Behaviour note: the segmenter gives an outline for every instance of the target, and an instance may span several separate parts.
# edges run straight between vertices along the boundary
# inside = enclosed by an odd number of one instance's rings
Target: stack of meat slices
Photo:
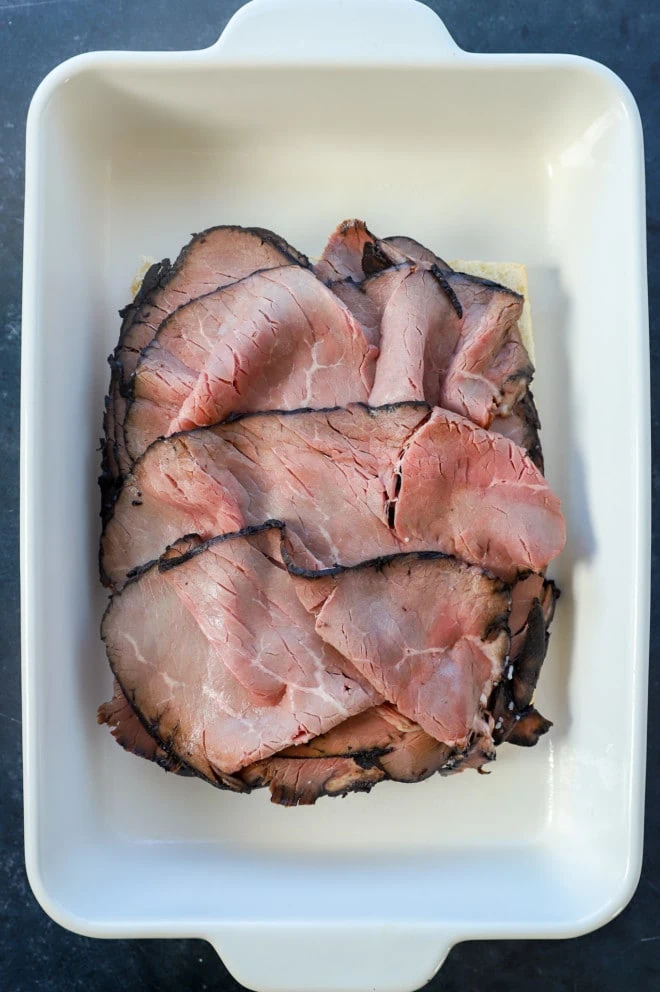
[[[101,573],[113,593],[101,627],[115,681],[114,697],[98,711],[121,746],[180,774],[194,774],[215,785],[243,792],[268,784],[275,802],[292,805],[363,789],[387,779],[409,782],[486,764],[501,741],[531,746],[551,725],[532,705],[557,594],[544,572],[566,539],[559,501],[544,480],[536,412],[529,385],[534,371],[518,330],[524,299],[503,285],[457,271],[409,237],[378,239],[360,221],[348,221],[334,232],[316,266],[274,233],[256,228],[216,227],[194,237],[174,263],[154,264],[123,318],[106,405],[103,447]]]

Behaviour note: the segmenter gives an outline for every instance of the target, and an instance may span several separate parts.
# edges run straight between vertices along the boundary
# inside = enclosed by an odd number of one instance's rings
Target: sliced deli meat
[[[134,398],[128,409],[125,427],[126,444],[131,458],[136,459],[156,437],[222,421],[232,414],[257,410],[328,407],[350,401],[367,401],[373,385],[377,350],[368,341],[362,327],[348,308],[307,269],[291,265],[256,273],[178,308],[165,320],[140,359],[132,384]]]
[[[367,791],[381,781],[415,782],[492,762],[497,744],[533,745],[552,725],[533,705],[558,591],[544,573],[566,538],[561,506],[544,479],[538,415],[531,392],[531,332],[524,267],[471,262],[449,264],[411,237],[377,237],[358,219],[339,225],[315,266],[280,237],[260,228],[219,227],[197,234],[176,261],[154,264],[124,316],[104,416],[101,572],[114,591],[102,628],[115,680],[113,695],[97,714],[123,748],[180,775],[194,775],[237,793],[268,786],[274,803],[309,804],[322,796]]]
[[[471,768],[479,769],[496,758],[494,743],[505,742],[521,746],[532,746],[552,725],[530,704],[547,645],[548,631],[558,593],[553,583],[534,575],[512,586],[513,608],[508,621],[514,636],[501,679],[494,687],[467,747],[461,751],[438,741],[387,702],[346,721],[324,735],[303,745],[297,745],[244,769],[241,778],[251,786],[268,785],[274,802],[286,805],[311,804],[322,796],[368,791],[378,782],[389,779],[401,782],[420,781],[435,773],[449,775]],[[543,630],[538,629],[538,605],[542,612]],[[318,584],[321,593],[325,579]]]
[[[273,803],[287,806],[310,805],[323,796],[345,795],[350,792],[368,792],[378,782],[389,780],[408,784],[422,781],[439,772],[443,776],[451,775],[469,768],[479,769],[496,758],[491,735],[487,727],[475,735],[465,751],[459,751],[434,739],[390,704],[385,703],[348,720],[327,733],[303,745],[296,745],[244,769],[241,773],[241,780],[252,788],[269,786]]]
[[[407,264],[388,269],[365,282],[362,288],[381,313],[380,354],[370,404],[376,405],[420,398],[465,416],[480,426],[489,427],[497,415],[506,416],[525,391],[534,371],[517,329],[517,322],[522,312],[523,298],[512,291],[474,276]]]
[[[408,550],[392,534],[387,521],[386,503],[396,484],[392,467],[409,436],[430,413],[425,405],[409,404],[386,411],[371,411],[363,405],[329,411],[253,414],[228,423],[181,434],[155,442],[136,464],[133,473],[125,482],[102,537],[102,567],[108,582],[120,586],[129,572],[158,557],[183,535],[193,533],[204,539],[276,519],[286,522],[288,542],[301,541],[305,553],[299,563],[308,565],[308,552],[320,567],[356,564],[376,555]]]
[[[550,624],[553,618],[559,591],[554,583],[539,576],[531,576],[513,586],[510,622],[512,634],[511,657],[503,678],[492,694],[488,708],[493,721],[493,737],[496,743],[508,742],[520,746],[533,746],[553,724],[540,714],[533,704],[535,690],[547,650]]]
[[[423,680],[418,706],[411,706],[436,739],[450,746],[442,752],[412,736],[403,756],[381,765],[379,777],[420,777],[430,770],[418,762],[447,762],[455,746],[464,750],[483,722],[480,715],[494,679],[500,675],[508,647],[509,591],[503,584],[462,563],[436,554],[407,555],[339,572],[331,577],[291,576],[280,560],[281,525],[200,543],[188,540],[130,583],[112,601],[103,622],[103,635],[117,683],[113,700],[100,709],[99,720],[109,723],[121,745],[176,771],[182,765],[215,782],[235,787],[227,778],[251,762],[318,735],[385,698],[397,704],[397,731],[419,732],[405,719],[411,696],[400,689],[406,681]],[[480,589],[475,602],[461,603],[459,592]],[[355,665],[332,645],[343,638],[342,646],[357,658]]]
[[[480,565],[509,581],[524,571],[542,572],[565,544],[565,524],[559,500],[534,464],[518,446],[496,434],[478,428],[463,418],[436,409],[430,418],[412,434],[399,463],[400,482],[395,507],[396,533],[400,540],[417,542],[424,534],[428,543],[469,562]]]
[[[271,559],[267,534],[229,536],[206,547],[201,554],[157,563],[113,598],[103,621],[102,632],[113,673],[132,705],[169,751],[211,781],[297,742],[308,740],[379,701],[379,695],[357,671],[315,632],[313,617],[302,607],[288,572]],[[273,540],[279,544],[279,529],[273,530]],[[213,612],[204,609],[212,598]]]
[[[524,300],[517,292],[479,276],[456,271],[426,247],[409,237],[376,238],[362,221],[344,221],[332,235],[315,270],[368,328],[369,337],[381,348],[371,406],[419,398],[464,415],[479,425],[505,434],[527,449],[542,468],[537,419],[534,404],[522,405],[534,371],[518,330]]]
[[[133,302],[121,312],[122,322],[118,344],[110,358],[111,378],[104,419],[106,438],[101,483],[105,502],[111,501],[116,480],[130,469],[131,459],[127,452],[123,435],[123,425],[126,409],[126,391],[142,350],[152,339],[161,322],[178,307],[196,297],[242,278],[257,270],[291,264],[308,266],[306,257],[286,243],[281,237],[265,229],[221,226],[212,228],[195,235],[173,264],[167,260],[153,265],[145,275],[141,288]]]
[[[251,787],[269,786],[273,802],[286,806],[311,805],[322,796],[344,795],[349,792],[368,792],[376,783],[389,779],[402,782],[419,782],[445,767],[453,752],[450,747],[435,740],[389,704],[382,704],[346,721],[327,733],[303,745],[296,745],[244,769],[240,778]]]
[[[293,565],[300,560],[296,540],[314,557],[319,568],[349,566],[384,555],[411,550],[442,551],[491,570],[510,582],[521,571],[542,571],[563,546],[566,531],[558,500],[532,462],[512,442],[483,430],[456,415],[415,403],[374,410],[358,405],[339,410],[248,415],[236,421],[159,440],[149,448],[125,482],[102,537],[102,567],[108,582],[119,587],[133,570],[153,560],[183,534],[197,534],[201,539],[278,519],[287,524]]]
[[[415,559],[404,555],[382,563],[378,568],[352,569],[322,580],[298,580],[300,598],[316,617],[316,629],[320,636],[351,661],[376,690],[434,738],[453,747],[465,748],[495,683],[500,679],[509,650],[508,617],[511,597],[508,587],[482,570],[451,558],[428,555]]]

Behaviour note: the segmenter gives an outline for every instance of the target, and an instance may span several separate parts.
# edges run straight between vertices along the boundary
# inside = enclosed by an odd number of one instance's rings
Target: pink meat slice
[[[509,648],[508,618],[511,597],[507,585],[480,570],[448,557],[425,557],[416,560],[405,555],[383,563],[379,568],[353,569],[322,580],[297,579],[298,595],[305,606],[316,616],[316,631],[356,667],[383,697],[435,739],[452,747],[465,748],[479,721],[494,683],[500,679]]]
[[[381,314],[379,355],[374,386],[368,402],[374,406],[405,400],[425,400],[432,405],[440,404],[442,387],[459,342],[459,322],[452,303],[431,269],[403,265],[364,282],[364,292]]]
[[[375,406],[419,398],[466,416],[480,426],[490,427],[495,417],[506,418],[525,393],[534,371],[516,328],[522,311],[523,299],[513,291],[484,279],[451,270],[443,260],[413,239],[404,237],[378,239],[361,220],[343,222],[330,238],[316,270],[369,329],[370,339],[378,343],[381,350],[370,404]]]
[[[356,670],[316,633],[313,618],[300,603],[288,572],[269,557],[268,535],[240,536],[225,538],[191,556],[153,566],[112,599],[101,628],[113,672],[144,721],[169,748],[197,772],[212,780],[296,743],[308,740],[380,701],[378,695]],[[205,604],[212,602],[214,610],[201,622]],[[279,545],[279,530],[272,537]]]
[[[411,432],[429,415],[427,406],[405,405],[392,409],[374,412],[360,405],[332,411],[252,414],[235,421],[176,435],[156,442],[145,452],[124,484],[102,536],[102,568],[112,585],[121,585],[130,570],[159,557],[166,547],[188,533],[205,539],[276,519],[288,523],[287,540],[300,540],[315,562],[321,565],[354,564],[379,554],[408,550],[392,533],[387,522],[388,486],[395,486],[392,467]]]
[[[308,269],[291,265],[257,273],[180,307],[165,320],[139,362],[133,384],[135,398],[127,413],[126,437],[129,453],[135,460],[156,437],[218,422],[232,414],[260,410],[334,406],[348,401],[367,402],[373,383],[377,350],[367,341],[364,330],[348,308]]]
[[[477,427],[462,417],[436,409],[426,423],[412,434],[399,463],[400,485],[395,508],[395,529],[399,539],[415,544],[422,540],[466,561],[489,569],[509,582],[521,571],[542,572],[565,544],[565,524],[558,499],[534,464],[517,445],[505,438]]]
[[[370,404],[376,405],[420,398],[465,416],[481,427],[490,427],[496,415],[506,416],[525,391],[534,372],[516,327],[524,304],[522,297],[503,287],[462,273],[439,272],[436,268],[408,264],[389,269],[365,281],[362,289],[381,313],[380,354]]]
[[[542,571],[564,544],[565,530],[559,501],[536,468],[516,445],[450,413],[415,403],[373,410],[359,405],[337,410],[248,415],[236,421],[159,440],[146,451],[125,483],[102,536],[102,566],[108,582],[120,587],[130,571],[154,559],[183,534],[196,534],[203,539],[276,519],[285,523],[293,562],[301,561],[300,544],[312,555],[318,567],[349,566],[387,554],[420,550],[443,551],[492,570],[510,582],[520,570]]]
[[[134,301],[121,312],[123,320],[118,344],[110,360],[112,371],[104,424],[106,436],[104,472],[106,489],[114,477],[120,477],[130,469],[131,459],[126,449],[123,431],[123,424],[126,412],[126,390],[139,358],[141,350],[149,344],[161,322],[178,307],[196,297],[242,278],[256,270],[291,264],[308,265],[308,260],[273,232],[258,228],[245,228],[234,226],[218,226],[195,235],[173,264],[166,260],[151,267]]]
[[[381,330],[381,310],[373,300],[365,293],[362,285],[348,279],[333,284],[331,288],[334,295],[338,297],[349,309],[361,326],[369,342],[375,346],[379,346]]]

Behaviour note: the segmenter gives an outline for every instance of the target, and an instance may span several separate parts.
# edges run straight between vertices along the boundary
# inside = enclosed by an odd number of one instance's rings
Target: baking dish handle
[[[207,937],[234,978],[247,988],[267,992],[372,992],[400,992],[404,989],[416,989],[426,984],[440,968],[455,940],[449,940],[434,927],[419,925],[373,924],[284,925],[275,923],[232,927]]]
[[[442,21],[431,9],[416,0],[251,0],[232,17],[219,39],[205,54],[234,62],[320,62],[389,63],[432,60],[461,53]]]

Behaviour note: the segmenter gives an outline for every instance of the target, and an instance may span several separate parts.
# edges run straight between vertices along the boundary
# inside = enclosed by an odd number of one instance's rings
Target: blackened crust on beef
[[[111,371],[109,393],[105,401],[105,409],[103,425],[105,438],[99,482],[102,496],[101,515],[104,520],[111,508],[121,484],[120,444],[123,440],[121,433],[123,418],[123,405],[121,401],[124,385],[123,364],[121,360],[122,347],[130,336],[130,331],[143,308],[150,305],[153,295],[165,286],[174,273],[174,268],[168,258],[154,264],[147,270],[137,294],[132,302],[119,311],[122,322],[117,346],[107,360]]]
[[[110,368],[110,385],[109,392],[105,399],[105,409],[103,415],[103,434],[105,439],[102,449],[99,483],[101,490],[101,516],[104,521],[112,507],[121,484],[121,471],[119,461],[119,435],[120,425],[117,421],[120,413],[117,409],[122,386],[122,364],[120,360],[121,346],[142,307],[149,304],[152,294],[167,283],[172,271],[172,265],[168,257],[159,262],[155,262],[147,271],[133,302],[118,312],[122,320],[119,332],[119,340],[112,354],[107,357]]]
[[[309,258],[289,243],[281,236],[270,230],[258,227],[252,227],[243,229],[239,226],[235,226],[235,230],[248,230],[260,236],[264,242],[268,242],[272,244],[284,254],[291,258],[292,263],[309,269],[311,265]]]
[[[459,319],[463,318],[463,308],[448,280],[445,274],[436,264],[430,270],[438,283],[449,299]]]
[[[381,412],[394,412],[403,408],[419,409],[424,411],[430,415],[432,411],[428,403],[422,400],[409,400],[401,402],[372,406],[362,402],[349,403],[347,407],[338,406],[315,408],[308,407],[286,410],[272,410],[241,412],[232,414],[222,421],[191,431],[180,431],[168,436],[168,441],[200,432],[210,430],[252,418],[277,417],[286,417],[304,414],[328,414],[337,413],[347,409],[360,409],[374,418]],[[146,455],[146,451],[135,461],[135,466],[139,465]],[[164,439],[160,439],[153,444],[158,443]]]
[[[544,458],[539,433],[541,425],[532,390],[528,386],[523,395],[513,407],[509,416],[497,416],[491,426],[492,430],[507,437],[526,450],[529,456],[538,469],[544,473]]]
[[[234,776],[219,774],[213,777],[208,777],[191,766],[172,749],[171,741],[160,737],[158,721],[149,721],[135,705],[129,692],[125,690],[117,676],[113,671],[115,681],[112,700],[99,707],[97,718],[99,724],[108,724],[115,739],[126,750],[135,755],[154,762],[165,771],[171,772],[183,777],[197,777],[218,788],[238,792],[250,792],[246,784]]]
[[[454,556],[441,552],[429,551],[415,551],[384,555],[352,565],[337,565],[329,568],[309,569],[295,565],[292,561],[283,541],[281,552],[282,559],[289,573],[301,578],[318,579],[336,576],[349,572],[372,568],[383,570],[385,566],[396,562],[415,561],[433,561],[442,560],[453,561],[460,565],[460,560]],[[493,581],[498,591],[504,591],[510,588],[509,584],[495,576],[487,569],[476,566],[471,566],[483,575]],[[487,634],[506,626],[506,616],[502,614],[488,630]],[[286,525],[280,525],[283,530],[283,538]]]
[[[519,293],[511,288],[484,277],[473,274],[464,273],[459,270],[452,270],[451,274],[448,278],[455,276],[476,284],[502,292],[506,293],[523,302],[524,297]]]
[[[445,261],[429,249],[412,238],[405,236],[391,236],[384,239],[387,244],[391,245],[399,251],[406,255],[412,261],[426,263],[432,266],[436,266],[445,271],[452,271],[451,266]]]
[[[185,247],[174,266],[168,257],[151,265],[145,274],[134,300],[119,311],[119,315],[122,319],[118,344],[120,345],[129,331],[135,318],[143,305],[151,303],[152,296],[155,291],[164,287],[170,280],[181,263],[187,249]]]
[[[525,446],[531,459],[541,472],[544,472],[544,458],[539,433],[541,425],[533,394],[529,386],[525,393],[514,409],[514,413],[521,417],[526,427]]]
[[[169,754],[157,739],[146,728],[116,680],[115,680],[112,699],[98,707],[97,723],[108,725],[115,740],[127,751],[154,762],[167,771],[178,773],[182,767],[179,759]]]
[[[459,285],[463,283],[475,284],[507,294],[518,300],[523,301],[524,297],[513,289],[484,277],[448,268],[444,269],[435,264],[434,269],[443,276],[449,285]],[[412,266],[410,261],[403,261],[389,266],[388,270],[381,269],[363,280],[365,284],[382,276],[393,269],[397,270],[408,269]]]
[[[524,711],[530,704],[534,694],[546,652],[547,638],[546,625],[541,606],[538,602],[533,605],[527,620],[527,632],[521,652],[515,660],[514,673],[512,681],[512,691],[513,699],[518,711]]]
[[[133,581],[148,568],[156,565],[160,572],[165,572],[182,565],[204,552],[209,548],[237,538],[250,537],[276,529],[283,536],[285,529],[285,523],[275,520],[268,520],[264,524],[246,527],[236,532],[224,534],[203,542],[193,540],[196,535],[187,535],[174,545],[168,546],[164,554],[156,561],[147,566],[135,571],[130,577]],[[188,545],[185,550],[177,552],[177,545]]]
[[[364,274],[368,277],[391,267],[392,262],[377,240],[371,242],[367,242],[364,247],[362,257],[362,267]]]
[[[168,547],[160,558],[132,571],[128,582],[135,581],[146,571],[155,566],[162,573],[177,567],[204,553],[207,549],[236,538],[251,537],[273,530],[279,530],[281,539],[280,552],[282,563],[292,576],[317,580],[372,568],[383,570],[386,566],[394,563],[436,561],[443,560],[455,562],[457,566],[464,566],[463,562],[454,556],[434,551],[415,551],[384,555],[349,566],[336,565],[330,568],[305,568],[292,562],[286,547],[286,523],[272,519],[260,525],[249,526],[235,532],[220,535],[205,541],[199,541],[195,535],[187,535],[173,545]],[[469,566],[492,583],[494,593],[508,592],[512,586],[488,570],[477,566]],[[499,614],[489,625],[484,636],[489,636],[507,627],[507,613]],[[180,552],[177,547],[182,545],[186,548]]]
[[[277,528],[283,536],[286,526],[283,522],[275,520],[268,520],[263,524],[244,527],[240,530],[222,534],[206,541],[201,541],[196,534],[187,534],[173,544],[166,547],[162,555],[131,570],[124,585],[123,590],[131,583],[136,581],[144,574],[153,568],[157,568],[162,573],[184,564],[210,548],[222,543],[239,538],[252,537]],[[318,573],[310,571],[302,570],[305,577],[315,577]]]
[[[506,668],[504,679],[493,691],[487,708],[494,721],[493,739],[497,745],[504,742],[521,746],[534,746],[540,737],[550,729],[552,722],[543,717],[532,704],[533,698],[547,650],[549,639],[549,626],[553,618],[555,605],[560,593],[553,580],[545,580],[540,598],[534,602],[527,619],[526,632],[521,648]]]
[[[549,731],[553,725],[551,721],[542,716],[534,707],[530,706],[517,716],[521,717],[513,723],[506,739],[508,743],[523,747],[531,747],[536,745],[540,737]]]
[[[272,803],[286,806],[312,805],[321,797],[345,797],[351,793],[367,793],[382,780],[410,784],[423,781],[437,773],[444,777],[472,768],[483,774],[483,766],[495,760],[496,754],[492,746],[485,738],[476,737],[464,752],[453,751],[446,745],[428,738],[428,752],[432,759],[425,767],[420,767],[414,776],[402,777],[395,771],[400,745],[397,741],[387,750],[356,751],[338,755],[298,757],[282,754],[244,769],[240,776],[250,788],[266,787],[270,789]]]
[[[548,629],[553,620],[557,602],[561,595],[561,591],[553,580],[545,580],[543,592],[541,598],[541,606],[543,611],[546,627],[546,633],[549,639]]]

